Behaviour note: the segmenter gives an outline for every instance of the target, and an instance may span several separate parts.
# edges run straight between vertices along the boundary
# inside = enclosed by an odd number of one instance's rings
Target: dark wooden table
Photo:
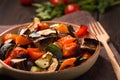
[[[12,25],[21,24],[28,22],[31,22],[32,21],[32,17],[35,15],[35,11],[34,7],[30,6],[24,6],[20,4],[19,0],[0,0],[0,33],[7,29],[8,28],[12,27]],[[120,51],[120,36],[119,38],[120,32],[119,28],[120,26],[120,5],[116,6],[110,9],[110,10],[103,14],[100,14],[100,15],[96,17],[96,15],[92,16],[97,20],[97,18],[104,27],[110,36],[111,37],[110,41],[112,42],[112,48],[113,46],[116,51],[116,48],[119,53]],[[97,62],[97,64],[96,62],[97,67],[92,67],[100,73],[101,76],[103,74],[105,75],[101,77],[109,77],[107,74],[106,76],[107,72],[104,71],[104,72],[97,70],[97,68],[99,66],[101,66],[105,64],[106,62],[104,61],[103,63],[102,57],[100,57]],[[91,79],[85,78],[85,75],[83,75],[81,79],[88,80],[105,80],[110,78],[100,79]],[[6,78],[6,75],[0,75],[0,79],[9,80],[10,80],[10,78]],[[113,71],[110,74],[110,76],[113,75],[113,76],[111,80],[116,80]],[[105,66],[104,67],[104,69],[111,70],[112,68],[113,67]],[[92,78],[92,76],[95,76],[93,75],[88,75],[89,73],[90,72],[86,73],[87,77]],[[90,70],[91,72],[91,74],[96,72]],[[38,0],[38,2],[44,1],[42,0]],[[98,77],[99,75],[99,74],[98,75],[94,75],[97,76]],[[107,64],[111,65],[110,64],[110,63]],[[119,54],[118,52],[117,54]],[[12,78],[11,80],[13,80]],[[108,67],[110,68],[107,68]],[[97,74],[97,71],[96,73]]]

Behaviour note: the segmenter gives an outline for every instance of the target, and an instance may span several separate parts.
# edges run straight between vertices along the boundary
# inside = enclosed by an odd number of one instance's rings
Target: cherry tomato
[[[20,3],[24,5],[30,5],[35,1],[33,0],[20,0]]]
[[[51,3],[55,6],[57,6],[62,3],[62,0],[50,0]]]
[[[67,14],[80,10],[80,7],[76,4],[69,4],[65,9],[65,14]]]

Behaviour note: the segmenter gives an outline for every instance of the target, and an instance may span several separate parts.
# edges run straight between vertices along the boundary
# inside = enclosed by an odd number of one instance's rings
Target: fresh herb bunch
[[[104,13],[105,12],[107,8],[117,5],[120,5],[120,0],[82,0],[74,2],[79,5],[83,10],[86,10],[92,13],[95,11],[98,11],[100,13]]]
[[[36,17],[37,17],[41,20],[50,20],[54,18],[59,17],[65,14],[65,8],[68,6],[66,5],[72,4],[76,4],[81,7],[79,8],[82,10],[90,11],[88,12],[93,13],[96,11],[97,11],[102,14],[103,13],[105,13],[106,9],[113,6],[118,5],[120,5],[120,0],[69,0],[71,1],[67,4],[60,4],[56,6],[49,1],[41,3],[34,3],[33,6],[36,7],[36,14],[37,12]]]
[[[37,12],[36,17],[37,17],[41,20],[49,20],[54,18],[59,17],[63,15],[64,15],[64,11],[65,5],[63,4],[61,4],[55,7],[54,5],[49,2],[44,2],[42,3],[34,3],[33,6],[36,7],[36,14]]]

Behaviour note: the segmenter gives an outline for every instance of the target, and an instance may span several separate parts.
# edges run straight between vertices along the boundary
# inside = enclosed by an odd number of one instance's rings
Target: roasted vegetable
[[[70,68],[75,66],[75,64],[74,64],[76,60],[76,58],[72,57],[74,58],[69,58],[65,60],[62,62],[60,68],[59,66],[59,70],[64,70],[62,69]]]
[[[50,37],[42,37],[34,41],[34,45],[40,49],[43,50],[45,50],[48,45],[52,43],[56,40],[56,37],[48,36]]]
[[[60,33],[68,33],[67,25],[60,23],[62,24],[60,24],[54,28]]]
[[[10,66],[11,66],[11,63],[10,62],[12,58],[10,55],[7,59],[3,60],[4,63]]]
[[[52,53],[54,57],[55,56],[58,60],[62,59],[62,52],[60,48],[53,44],[49,44],[46,49],[46,53],[48,51]]]
[[[81,27],[74,33],[79,37],[81,37],[81,36],[86,34],[87,32],[88,27],[83,25],[79,26]]]
[[[82,43],[81,39],[75,34],[75,30],[74,30],[72,25],[68,25],[67,27],[70,35],[75,38],[76,38],[77,41],[79,45],[79,47]]]
[[[26,58],[14,58],[16,59],[11,59],[10,62],[11,66],[18,69],[30,71],[31,67],[34,66],[34,63]]]
[[[4,34],[3,37],[3,42],[4,42],[9,39],[11,39],[15,40],[18,35],[17,34],[7,33],[9,34]]]
[[[97,40],[89,38],[85,38],[84,41],[84,42],[81,46],[81,50],[87,51],[92,54],[93,54],[96,49],[96,48],[99,43]]]
[[[30,28],[28,29],[32,32],[35,31],[35,30],[40,22],[40,20],[39,19],[35,17],[33,21],[34,22],[30,24],[27,28]]]
[[[77,39],[69,35],[66,36],[61,38],[57,40],[58,42],[61,46],[61,47],[65,44],[69,44],[69,43],[77,41],[75,40]]]
[[[48,67],[48,71],[55,71],[57,68],[59,64],[57,59],[56,58],[52,58],[52,62],[49,68]]]
[[[29,34],[29,37],[33,39],[36,39],[41,37],[41,34],[40,34],[36,32],[33,32]]]
[[[78,56],[76,62],[75,61],[75,66],[79,65],[85,61],[92,56],[91,55],[89,52],[82,52],[80,56]]]
[[[40,37],[34,40],[33,41],[36,46],[36,47],[40,48],[41,50],[45,50],[45,49],[50,43],[52,43],[57,40],[58,37],[56,30],[51,30],[51,29],[48,30],[48,29],[46,31],[44,30],[44,31],[43,30],[40,32],[40,31],[38,33],[41,34],[41,37]],[[45,32],[44,31],[45,31]],[[50,31],[50,32],[49,32]]]
[[[0,49],[0,59],[4,60],[6,58],[10,55],[11,50],[14,48],[15,44],[11,43],[5,43],[7,44],[3,44]]]
[[[22,35],[20,35],[15,38],[15,43],[20,45],[24,45],[29,44],[32,42],[30,38],[28,36]]]
[[[11,59],[17,58],[18,57],[22,55],[23,54],[27,54],[27,50],[23,48],[19,47],[14,48],[12,51],[11,51],[9,56],[5,59],[4,60],[4,61],[6,64],[11,65],[10,63]]]
[[[51,63],[52,57],[53,55],[49,52],[48,52],[45,54],[40,58],[35,61],[35,64],[41,68],[44,68],[42,69],[47,68],[50,66],[50,61]]]
[[[56,30],[52,29],[44,29],[46,30],[41,30],[36,33],[38,33],[43,36],[47,36],[52,34],[56,34]]]
[[[36,66],[32,66],[30,70],[30,71],[35,72],[39,72],[43,70],[39,67],[37,66]]]
[[[69,35],[66,36],[62,38],[58,39],[58,43],[56,44],[59,44],[61,48],[63,53],[63,57],[66,58],[72,57],[77,55],[77,48],[79,45],[77,43],[76,38],[73,37]]]
[[[11,59],[10,64],[11,62],[11,66],[13,66],[15,68],[23,70],[26,70],[25,62],[26,64],[25,60],[26,62],[26,58],[22,58],[24,59]]]
[[[72,42],[68,44],[64,44],[63,46],[63,50],[62,48],[63,52],[63,56],[64,58],[68,58],[77,56],[78,52],[77,51],[78,44],[74,42]]]
[[[30,68],[36,64],[32,61],[28,59],[26,61],[26,70],[29,71],[32,69]]]
[[[35,60],[36,60],[41,57],[44,53],[43,51],[42,51],[38,48],[27,48],[27,51],[30,57],[30,59],[34,61]]]
[[[29,35],[30,33],[30,32],[29,28],[23,28],[19,30],[21,31],[17,34],[22,35]]]
[[[49,28],[49,25],[48,24],[44,22],[40,22],[36,28],[35,27],[35,31],[37,31],[47,29]]]

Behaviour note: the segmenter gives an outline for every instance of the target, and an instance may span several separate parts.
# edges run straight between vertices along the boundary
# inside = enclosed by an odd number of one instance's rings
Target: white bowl
[[[1,60],[0,61],[0,73],[8,75],[21,80],[39,80],[37,79],[46,80],[66,80],[73,79],[80,76],[81,75],[88,71],[93,65],[96,61],[99,55],[100,45],[98,45],[94,54],[87,60],[81,64],[77,66],[72,68],[59,71],[49,72],[33,72],[21,70],[13,68],[7,65]],[[2,39],[1,40],[2,36],[3,35],[7,33],[17,33],[20,27],[21,28],[22,26],[26,26],[30,24],[31,23],[27,23],[22,25],[14,27],[13,27],[7,30],[1,34],[0,35],[0,42]],[[74,24],[64,22],[60,22],[56,21],[58,22],[51,21],[47,21],[47,23],[62,23],[69,24],[73,25],[76,30],[79,26]]]

